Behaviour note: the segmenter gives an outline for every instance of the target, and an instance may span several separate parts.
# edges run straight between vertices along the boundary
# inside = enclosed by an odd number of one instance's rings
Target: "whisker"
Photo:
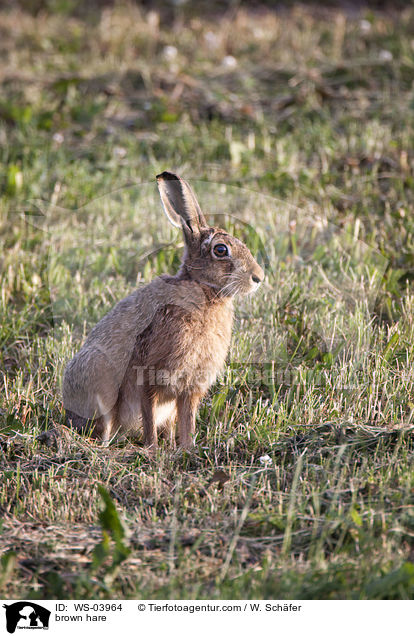
[[[222,295],[233,295],[237,293],[239,289],[238,281],[233,279],[236,277],[233,277],[231,281],[228,283],[217,293],[216,298],[219,294]]]

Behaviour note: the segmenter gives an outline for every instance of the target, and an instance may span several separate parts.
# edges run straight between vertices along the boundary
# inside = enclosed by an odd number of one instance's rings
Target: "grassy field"
[[[0,596],[7,598],[201,598],[401,599],[414,597],[414,422],[414,214],[414,8],[390,12],[292,7],[273,12],[235,5],[217,16],[183,5],[167,5],[160,11],[119,4],[81,14],[72,2],[28,3],[31,13],[14,7],[0,11],[0,290],[0,481]],[[163,217],[153,177],[165,168],[177,171],[192,183],[207,213],[245,241],[266,268],[266,282],[254,297],[240,300],[228,367],[199,408],[196,451],[188,455],[162,447],[154,461],[136,441],[114,442],[108,449],[65,429],[54,447],[41,444],[36,437],[49,426],[64,424],[59,385],[64,364],[77,349],[89,328],[130,290],[163,272],[177,269],[183,240]]]

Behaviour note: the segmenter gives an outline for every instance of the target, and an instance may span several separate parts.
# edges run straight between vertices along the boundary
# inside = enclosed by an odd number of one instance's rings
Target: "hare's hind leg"
[[[66,413],[66,420],[67,424],[81,434],[90,434],[91,438],[100,440],[106,445],[109,441],[111,436],[112,430],[113,415],[112,411],[109,413],[96,419],[96,420],[84,418],[71,411],[67,410]]]
[[[107,446],[113,434],[114,413],[112,409],[112,411],[104,415],[97,419],[94,423],[95,427],[92,434],[96,438],[101,440],[105,446]]]

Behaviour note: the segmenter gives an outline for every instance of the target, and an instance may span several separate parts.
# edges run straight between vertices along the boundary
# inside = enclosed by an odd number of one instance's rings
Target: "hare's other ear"
[[[166,214],[172,224],[177,227],[182,227],[185,235],[190,236],[198,235],[201,229],[208,227],[206,221],[195,196],[189,184],[182,178],[172,173],[165,171],[156,177],[162,203]]]

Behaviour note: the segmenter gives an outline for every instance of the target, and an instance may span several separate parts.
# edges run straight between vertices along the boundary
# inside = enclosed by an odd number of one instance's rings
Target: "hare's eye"
[[[219,257],[223,257],[228,256],[229,252],[227,246],[224,244],[216,244],[213,249],[215,256]]]

